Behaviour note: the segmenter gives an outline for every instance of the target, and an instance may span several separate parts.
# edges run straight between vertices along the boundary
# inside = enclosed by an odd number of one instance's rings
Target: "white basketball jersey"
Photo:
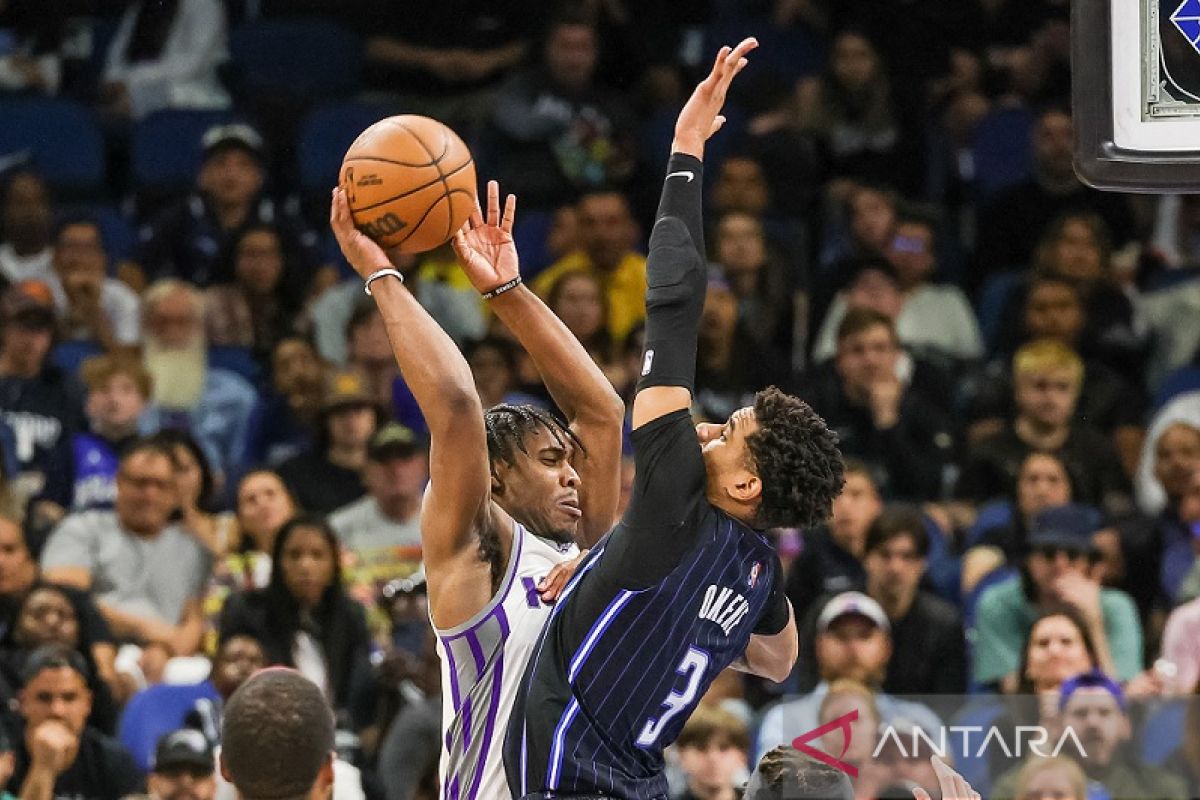
[[[503,800],[510,797],[503,764],[503,742],[520,681],[552,608],[540,600],[537,584],[554,566],[577,557],[580,551],[574,544],[556,546],[532,534],[514,520],[512,552],[501,586],[488,605],[470,620],[448,631],[436,628],[438,653],[441,659],[443,747],[439,766],[442,800]]]

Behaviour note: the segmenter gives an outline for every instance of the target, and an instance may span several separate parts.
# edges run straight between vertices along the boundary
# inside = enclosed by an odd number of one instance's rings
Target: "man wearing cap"
[[[16,439],[16,455],[20,471],[11,485],[23,496],[44,499],[55,505],[32,508],[35,523],[46,521],[56,522],[70,502],[69,492],[64,487],[52,494],[45,493],[49,476],[70,461],[68,443],[72,432],[83,428],[82,397],[68,377],[47,361],[57,323],[51,291],[43,282],[25,281],[7,289],[0,297],[0,414],[12,429]]]
[[[256,129],[244,124],[225,124],[211,127],[201,140],[204,156],[195,191],[167,209],[141,232],[141,244],[135,259],[140,268],[137,278],[142,282],[172,275],[202,287],[231,280],[233,275],[223,273],[226,251],[238,232],[251,224],[270,224],[278,227],[286,258],[298,268],[297,273],[310,281],[320,262],[316,235],[296,216],[276,207],[263,191],[266,176],[264,141]]]
[[[341,370],[329,375],[318,425],[317,439],[313,446],[282,463],[277,470],[293,494],[300,507],[313,513],[328,514],[361,498],[367,491],[362,478],[368,459],[368,446],[382,416],[369,391],[365,378],[355,370]]]
[[[156,747],[153,768],[146,781],[150,797],[154,800],[213,800],[216,793],[215,767],[216,762],[212,746],[199,730],[181,729],[163,736]]]
[[[1030,549],[1019,574],[983,591],[977,606],[973,672],[975,681],[983,685],[999,684],[1001,688],[1014,692],[1021,677],[1017,674],[1025,641],[1040,610],[1066,605],[1078,611],[1086,621],[1102,668],[1124,683],[1142,671],[1142,631],[1136,607],[1129,595],[1117,589],[1103,588],[1093,572],[1099,554],[1091,535],[1102,526],[1095,509],[1069,505],[1047,509],[1037,516],[1028,540]]]
[[[382,624],[384,615],[369,613],[377,606],[380,589],[392,579],[408,577],[420,567],[421,545],[419,519],[422,494],[428,478],[428,455],[426,445],[408,428],[394,422],[385,425],[374,434],[367,449],[367,461],[363,476],[367,489],[366,495],[332,513],[328,519],[343,548],[343,565],[351,584],[351,592],[368,610],[373,629],[380,630],[391,627]]]
[[[879,691],[885,677],[892,650],[891,625],[883,608],[874,600],[861,592],[851,591],[834,596],[824,607],[818,616],[815,655],[821,681],[808,695],[772,707],[764,716],[757,739],[759,756],[775,746],[788,743],[818,726],[820,708],[832,682],[841,679],[852,679],[877,691],[875,698],[881,723],[886,724],[900,718],[908,720],[925,731],[935,734],[942,723],[931,710],[922,704],[903,700]]]
[[[143,778],[132,758],[119,742],[101,734],[85,724],[93,701],[87,685],[87,668],[80,656],[66,647],[51,645],[34,650],[25,668],[23,689],[19,692],[19,711],[23,721],[23,730],[16,756],[16,765],[11,784],[18,789],[21,800],[54,800],[61,797],[79,800],[117,800],[127,794],[142,790]]]
[[[948,462],[955,439],[955,430],[932,390],[928,391],[921,384],[932,382],[914,368],[914,362],[900,347],[891,318],[871,308],[855,308],[847,313],[837,329],[837,354],[832,368],[818,373],[811,389],[810,402],[839,436],[839,445],[844,455],[867,463],[884,498],[923,501],[940,496],[944,464]]]
[[[1159,767],[1152,767],[1138,758],[1139,748],[1130,745],[1134,733],[1127,699],[1118,683],[1100,671],[1090,671],[1065,681],[1060,690],[1056,719],[1043,719],[1043,725],[1051,731],[1070,727],[1083,752],[1069,738],[1058,754],[1079,762],[1090,784],[1089,798],[1154,798],[1158,800],[1180,800],[1189,797],[1183,779]],[[1018,773],[1022,765],[1018,764],[997,778],[989,796],[997,800],[1014,799]],[[1060,735],[1051,737],[1051,741],[1057,741]]]

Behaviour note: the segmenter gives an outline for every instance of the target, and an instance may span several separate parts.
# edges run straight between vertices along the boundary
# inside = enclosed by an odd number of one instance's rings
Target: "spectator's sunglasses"
[[[1039,555],[1048,560],[1053,560],[1061,554],[1065,554],[1070,560],[1085,558],[1094,563],[1099,560],[1099,555],[1093,550],[1080,547],[1044,544],[1032,547],[1032,552]]]

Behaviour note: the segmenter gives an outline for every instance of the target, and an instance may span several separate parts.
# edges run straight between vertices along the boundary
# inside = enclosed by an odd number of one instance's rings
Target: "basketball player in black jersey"
[[[835,437],[806,404],[771,387],[758,393],[754,405],[735,412],[724,425],[692,425],[689,415],[706,274],[701,218],[702,160],[705,141],[724,124],[720,112],[727,88],[757,43],[750,39],[720,52],[710,75],[699,85],[680,114],[649,253],[645,352],[633,413],[636,477],[629,509],[620,523],[596,546],[564,590],[524,677],[505,743],[505,766],[513,798],[666,798],[662,750],[671,743],[715,676],[729,665],[779,681],[788,675],[798,653],[794,614],[784,594],[779,558],[761,531],[774,526],[808,526],[826,518],[844,480]]]

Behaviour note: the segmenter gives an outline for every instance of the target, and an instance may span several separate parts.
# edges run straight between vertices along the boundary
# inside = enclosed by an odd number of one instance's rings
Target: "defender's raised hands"
[[[677,119],[671,151],[702,158],[705,141],[722,127],[726,118],[720,114],[725,101],[727,91],[733,79],[747,64],[746,55],[758,46],[757,40],[750,36],[733,48],[726,46],[721,48],[710,73],[695,89]]]

